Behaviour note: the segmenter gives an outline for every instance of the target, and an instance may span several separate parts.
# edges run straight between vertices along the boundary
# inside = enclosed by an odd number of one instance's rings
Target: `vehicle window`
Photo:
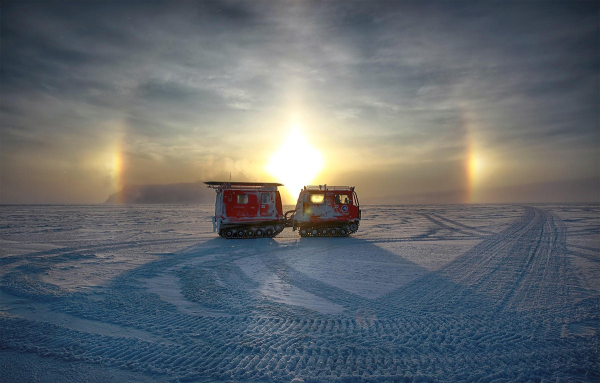
[[[271,199],[269,194],[267,193],[262,193],[261,196],[262,200],[262,204],[267,204],[271,203]]]
[[[324,202],[324,194],[311,194],[310,197],[310,202],[314,204],[320,204]]]
[[[348,204],[350,203],[350,199],[348,195],[344,194],[336,194],[335,197],[335,203],[338,204]]]
[[[248,202],[248,195],[242,194],[238,194],[237,197],[237,203],[240,204],[247,204]]]

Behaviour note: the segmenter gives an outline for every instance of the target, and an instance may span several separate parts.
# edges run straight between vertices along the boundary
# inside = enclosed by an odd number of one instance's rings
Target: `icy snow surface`
[[[359,232],[348,238],[300,238],[288,228],[276,239],[224,240],[212,233],[210,217],[213,206],[0,206],[0,381],[98,381],[190,381],[307,382],[368,381],[599,381],[600,316],[600,206],[594,205],[365,206]]]

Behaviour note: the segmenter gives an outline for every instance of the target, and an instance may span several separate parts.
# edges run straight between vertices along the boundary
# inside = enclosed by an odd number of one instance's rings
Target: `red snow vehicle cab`
[[[277,183],[231,182],[219,182],[212,181],[204,183],[216,190],[215,216],[213,218],[213,231],[217,231],[222,238],[243,238],[274,237],[284,229],[285,225],[281,197],[277,187],[284,185]]]
[[[361,214],[357,195],[353,187],[321,185],[317,186],[305,186],[300,193],[295,210],[286,212],[287,221],[291,223],[294,231],[298,228],[300,236],[335,237],[347,236],[358,230]],[[289,214],[294,214],[288,219]]]

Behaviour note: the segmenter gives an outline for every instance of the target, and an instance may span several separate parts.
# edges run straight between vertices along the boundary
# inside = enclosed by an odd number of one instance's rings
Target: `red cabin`
[[[319,185],[317,186],[305,186],[300,193],[295,210],[286,213],[286,215],[293,213],[293,215],[288,219],[292,222],[293,230],[298,229],[301,236],[346,236],[355,232],[358,230],[361,213],[357,195],[353,187],[343,186],[335,186]]]
[[[278,183],[232,182],[224,182],[210,181],[204,183],[216,190],[215,216],[213,218],[213,228],[222,238],[247,238],[274,237],[284,229],[285,225],[281,197],[277,187],[283,185]]]

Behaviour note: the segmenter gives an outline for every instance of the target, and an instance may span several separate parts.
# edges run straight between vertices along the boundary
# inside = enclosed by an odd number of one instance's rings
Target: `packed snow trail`
[[[0,359],[39,354],[59,366],[64,362],[95,366],[107,370],[139,375],[141,380],[172,381],[260,381],[291,382],[294,378],[319,382],[356,381],[596,381],[600,379],[598,358],[599,340],[600,287],[596,277],[600,247],[597,233],[600,210],[596,205],[570,206],[553,205],[536,207],[504,206],[366,207],[361,231],[351,238],[300,238],[288,230],[278,238],[235,242],[213,237],[209,225],[210,207],[142,207],[125,210],[114,207],[3,207],[2,239],[4,246],[0,289]],[[0,380],[11,381],[11,376],[0,376]]]

